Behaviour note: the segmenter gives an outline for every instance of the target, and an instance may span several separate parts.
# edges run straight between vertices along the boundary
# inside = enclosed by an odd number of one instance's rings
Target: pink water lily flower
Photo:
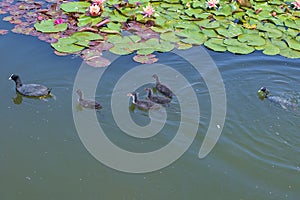
[[[143,15],[144,19],[145,17],[149,17],[154,14],[155,11],[151,5],[149,5],[143,8],[143,13],[144,17]]]
[[[93,3],[102,4],[107,0],[92,0]]]
[[[94,3],[89,7],[89,12],[91,16],[97,16],[101,15],[102,11],[101,7],[98,5],[100,4]]]
[[[293,4],[295,9],[300,9],[300,0],[296,0],[296,1],[291,4]]]
[[[219,0],[209,0],[205,3],[207,3],[208,8],[217,8],[217,4],[219,3]]]
[[[64,23],[64,20],[62,18],[58,18],[54,20],[54,24],[56,25]]]

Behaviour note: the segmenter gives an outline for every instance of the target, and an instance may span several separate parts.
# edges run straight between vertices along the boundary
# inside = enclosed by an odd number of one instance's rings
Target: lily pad
[[[67,23],[63,23],[55,25],[54,23],[54,19],[50,19],[48,20],[44,20],[40,22],[38,22],[34,24],[34,28],[38,31],[45,33],[53,33],[58,32],[65,31],[68,27]]]
[[[300,42],[294,39],[291,38],[287,38],[285,39],[288,44],[288,46],[292,49],[300,51]]]
[[[258,35],[254,34],[243,34],[238,36],[238,40],[241,42],[246,42],[248,45],[253,46],[260,46],[265,45],[266,42],[265,39]]]
[[[75,53],[80,51],[84,49],[85,47],[74,44],[68,44],[62,43],[58,41],[57,43],[52,43],[51,46],[57,50],[57,51],[65,53]]]
[[[147,55],[135,55],[133,58],[135,61],[143,64],[151,64],[157,62],[158,60],[154,54],[149,54]]]
[[[74,33],[71,37],[77,40],[78,41],[84,41],[99,40],[103,39],[103,36],[99,35],[101,34],[95,33],[85,31],[83,32],[78,32]]]
[[[79,2],[70,2],[61,4],[60,8],[64,11],[67,12],[81,13],[85,13],[88,8],[90,5],[90,3],[88,2],[83,1]]]
[[[286,49],[281,49],[280,51],[280,55],[281,55],[288,58],[300,58],[300,52],[289,48],[284,48]]]
[[[8,33],[8,30],[6,30],[0,29],[0,35],[4,35]]]
[[[179,42],[180,40],[178,36],[176,36],[174,32],[168,32],[160,34],[160,38],[166,41],[175,42]]]
[[[225,52],[227,50],[226,45],[225,46],[223,42],[224,40],[222,39],[214,38],[210,38],[212,39],[207,40],[204,44],[206,47],[215,51],[221,52]]]
[[[269,43],[265,45],[265,49],[263,51],[264,54],[269,55],[276,55],[280,53],[280,49],[276,46],[270,43]]]
[[[105,67],[109,66],[111,62],[107,59],[102,56],[102,51],[96,50],[91,50],[87,49],[82,52],[82,57],[86,63],[90,66],[95,67]]]
[[[240,54],[247,54],[252,53],[255,49],[253,47],[249,46],[244,43],[239,42],[237,39],[227,39],[223,41],[225,42],[223,43],[227,44],[227,50],[233,53]]]

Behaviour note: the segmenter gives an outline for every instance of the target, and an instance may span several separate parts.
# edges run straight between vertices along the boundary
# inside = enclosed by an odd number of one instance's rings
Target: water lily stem
[[[103,26],[104,25],[110,22],[110,20],[108,19],[106,19],[102,21],[95,25],[97,27]]]

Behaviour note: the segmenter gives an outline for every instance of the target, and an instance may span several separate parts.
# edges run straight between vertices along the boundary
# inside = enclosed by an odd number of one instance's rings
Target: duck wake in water
[[[298,110],[299,112],[299,97],[290,97],[286,95],[285,96],[285,97],[278,96],[272,95],[270,95],[270,91],[265,87],[263,87],[258,90],[258,95],[261,100],[267,99],[271,102],[279,105],[284,109],[294,110],[294,111]]]

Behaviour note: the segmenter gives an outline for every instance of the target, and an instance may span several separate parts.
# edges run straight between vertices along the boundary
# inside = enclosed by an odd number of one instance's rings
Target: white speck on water
[[[27,176],[24,178],[30,181],[32,179],[28,176]]]
[[[281,135],[277,132],[274,133],[278,136]]]
[[[217,128],[220,129],[222,127],[218,124],[217,123]]]

